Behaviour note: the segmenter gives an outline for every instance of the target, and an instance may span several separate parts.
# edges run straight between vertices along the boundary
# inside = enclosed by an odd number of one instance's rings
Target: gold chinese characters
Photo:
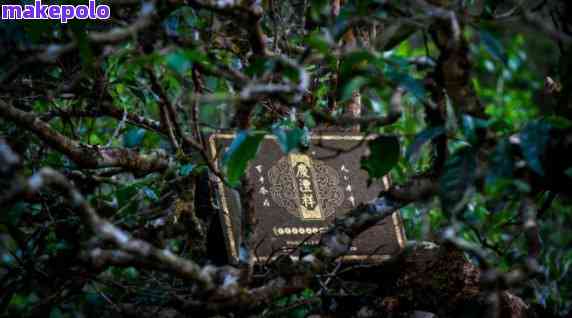
[[[313,178],[311,168],[312,163],[310,157],[304,154],[292,154],[289,156],[292,169],[294,170],[294,175],[299,198],[300,212],[302,219],[309,220],[320,220],[325,219],[321,209],[316,191],[314,188]]]

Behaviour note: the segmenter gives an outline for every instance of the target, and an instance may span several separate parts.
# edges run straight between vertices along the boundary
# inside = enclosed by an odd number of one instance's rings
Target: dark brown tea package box
[[[362,135],[326,133],[318,133],[310,136],[308,149],[303,152],[291,152],[287,154],[282,151],[276,137],[268,134],[260,144],[258,155],[249,164],[247,173],[254,192],[254,206],[257,223],[253,239],[253,253],[257,261],[264,261],[269,257],[291,252],[302,244],[313,245],[318,244],[320,235],[335,219],[341,217],[360,203],[369,201],[377,197],[387,184],[387,179],[368,185],[368,173],[360,168],[360,160],[367,150],[367,142]],[[396,213],[364,232],[354,241],[350,251],[343,259],[350,260],[381,261],[399,252],[405,244],[405,236],[400,215]],[[214,176],[217,186],[218,198],[228,254],[232,263],[238,261],[241,223],[239,193],[225,185]],[[211,154],[220,161],[224,152],[236,136],[232,134],[213,134],[209,139]]]

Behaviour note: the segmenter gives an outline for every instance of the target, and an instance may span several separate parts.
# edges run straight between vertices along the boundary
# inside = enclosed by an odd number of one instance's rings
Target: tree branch
[[[15,123],[17,125],[24,129],[32,132],[40,139],[51,147],[67,156],[77,165],[86,168],[96,168],[121,167],[127,170],[140,173],[148,173],[162,171],[166,169],[170,166],[170,160],[163,152],[159,151],[146,154],[141,154],[131,149],[107,147],[101,147],[90,145],[86,145],[65,136],[51,128],[48,124],[38,118],[37,114],[20,110],[0,100],[0,116]]]

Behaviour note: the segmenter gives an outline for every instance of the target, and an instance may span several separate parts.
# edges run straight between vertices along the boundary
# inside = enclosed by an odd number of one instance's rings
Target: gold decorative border
[[[227,248],[230,254],[230,258],[231,263],[235,263],[239,260],[236,247],[236,242],[234,238],[234,233],[226,196],[224,183],[218,177],[213,175],[213,178],[217,185],[219,191],[218,196],[219,201],[222,208],[221,220],[225,229],[226,242]],[[406,238],[402,220],[400,213],[397,211],[392,214],[391,218],[397,237],[397,241],[400,248],[403,249],[406,243]],[[350,255],[342,256],[342,260],[349,261],[356,261],[373,260],[377,262],[382,262],[391,258],[391,255]],[[216,139],[234,139],[236,135],[227,133],[215,133],[210,135],[208,139],[210,146],[213,159],[218,159],[216,144]],[[317,134],[309,136],[311,140],[363,140],[364,136],[352,135],[347,136],[339,135],[328,135]],[[382,180],[387,189],[391,183],[387,175]],[[268,257],[264,256],[256,259],[257,262],[267,261]],[[272,135],[266,135],[263,139],[277,139],[277,137]],[[366,136],[366,140],[375,139],[375,136]]]

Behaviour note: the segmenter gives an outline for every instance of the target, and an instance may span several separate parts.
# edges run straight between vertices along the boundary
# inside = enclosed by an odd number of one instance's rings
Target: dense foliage
[[[407,317],[432,313],[440,317],[570,317],[572,313],[572,159],[572,23],[572,3],[561,0],[409,0],[405,1],[361,0],[219,0],[153,1],[110,0],[112,20],[70,20],[68,24],[45,20],[0,22],[0,212],[0,312],[5,316],[89,317],[99,315],[236,316],[304,317],[308,316]],[[265,135],[275,135],[284,152],[301,151],[310,133],[331,129],[358,132],[371,138],[369,155],[360,162],[374,183],[389,174],[393,185],[377,199],[350,212],[362,216],[332,227],[319,248],[301,261],[283,261],[253,270],[246,237],[242,263],[227,266],[222,251],[217,208],[208,174],[240,190],[242,201],[248,202],[248,183],[244,173]],[[345,251],[331,242],[345,242],[398,209],[404,218],[410,248],[396,262],[410,263],[411,258],[430,265],[400,266],[341,266],[337,259]],[[210,132],[232,130],[237,135],[218,166],[209,156],[205,138]],[[432,261],[419,252],[439,248]]]

